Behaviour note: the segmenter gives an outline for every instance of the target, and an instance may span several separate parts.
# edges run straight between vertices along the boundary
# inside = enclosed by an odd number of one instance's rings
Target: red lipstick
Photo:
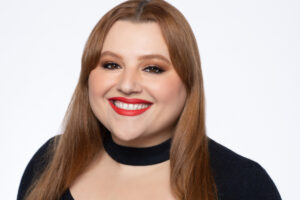
[[[113,97],[108,99],[110,104],[114,110],[116,112],[121,115],[130,116],[135,116],[143,113],[151,107],[152,104],[153,103],[142,99],[131,98],[131,99],[123,97]],[[117,107],[114,103],[114,101],[118,101],[129,104],[148,104],[148,107],[134,110],[125,109]]]

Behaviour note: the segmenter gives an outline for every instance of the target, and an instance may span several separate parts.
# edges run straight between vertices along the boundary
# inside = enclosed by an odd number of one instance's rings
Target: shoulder
[[[30,186],[33,182],[36,177],[40,175],[40,173],[44,170],[48,163],[52,155],[51,153],[53,149],[55,142],[59,139],[59,135],[51,138],[43,144],[33,156],[27,165],[23,174],[21,180],[18,191],[17,200],[21,200],[23,199],[26,192],[29,188]]]
[[[210,160],[212,168],[213,173],[215,178],[220,199],[240,199],[277,200],[281,200],[280,195],[274,183],[271,178],[263,167],[258,163],[240,155],[213,140],[209,138],[208,142],[209,148]]]

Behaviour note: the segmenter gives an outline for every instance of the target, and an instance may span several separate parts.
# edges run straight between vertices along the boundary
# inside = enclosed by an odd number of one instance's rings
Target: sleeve
[[[41,146],[31,159],[28,164],[22,176],[18,191],[17,198],[17,200],[23,200],[27,190],[28,190],[30,186],[33,182],[34,178],[40,174],[45,168],[49,160],[49,154],[47,153],[49,149],[54,142],[55,137],[53,137]]]
[[[261,165],[254,161],[253,160],[251,167],[250,167],[246,170],[245,171],[244,177],[242,183],[241,183],[243,188],[245,189],[243,195],[241,199],[250,200],[281,200],[281,197],[278,190],[275,185],[273,181],[266,171]]]
[[[260,164],[255,161],[248,158],[242,156],[238,154],[224,146],[210,139],[209,147],[211,162],[211,164],[217,187],[219,200],[281,200],[280,194],[271,178],[264,168]]]

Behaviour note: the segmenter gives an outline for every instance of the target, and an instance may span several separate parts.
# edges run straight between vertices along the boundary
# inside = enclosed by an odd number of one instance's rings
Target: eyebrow
[[[163,56],[159,54],[146,54],[148,55],[143,55],[138,57],[138,60],[153,59],[159,59],[164,61],[168,64],[172,64],[171,63],[168,59]],[[119,59],[123,59],[121,58],[123,57],[118,54],[114,53],[110,51],[103,51],[105,52],[101,53],[100,58],[104,56],[111,56]]]

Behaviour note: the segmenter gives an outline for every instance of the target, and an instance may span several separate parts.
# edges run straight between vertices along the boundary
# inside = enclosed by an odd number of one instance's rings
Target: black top
[[[280,195],[274,183],[263,167],[256,162],[242,156],[234,152],[209,138],[209,150],[212,170],[214,175],[218,191],[219,200],[281,200]],[[162,162],[169,159],[169,154],[163,153],[164,152],[168,152],[172,140],[170,139],[156,146],[143,148],[127,147],[116,144],[109,136],[104,140],[104,148],[112,158],[119,162],[132,165],[147,165]],[[34,174],[44,168],[47,161],[44,157],[48,147],[54,139],[51,138],[39,149],[30,161],[26,168],[21,181],[18,193],[17,200],[23,200],[23,196],[30,185],[33,179]],[[61,200],[74,200],[69,190],[68,190],[62,195]],[[139,156],[134,159],[123,159],[130,155],[131,156]],[[140,161],[142,155],[148,155],[147,159],[141,159],[144,161]],[[157,152],[161,152],[163,155],[159,157]],[[147,152],[152,152],[152,154],[147,154]],[[122,152],[119,150],[126,150]]]

